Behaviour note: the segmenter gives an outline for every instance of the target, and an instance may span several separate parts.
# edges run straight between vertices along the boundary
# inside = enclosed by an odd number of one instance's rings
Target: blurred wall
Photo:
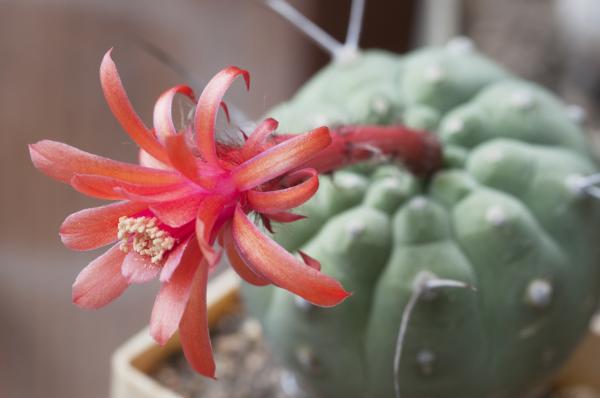
[[[592,149],[600,159],[600,9],[596,0],[503,0],[464,0],[464,32],[473,39],[481,51],[503,65],[509,70],[519,76],[539,83],[557,93],[565,102],[582,107],[586,114],[584,126],[592,145]]]

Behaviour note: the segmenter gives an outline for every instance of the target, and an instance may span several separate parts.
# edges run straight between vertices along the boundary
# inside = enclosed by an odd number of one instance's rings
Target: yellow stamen
[[[121,241],[120,248],[123,252],[129,252],[130,248],[135,252],[149,257],[151,262],[155,264],[162,260],[165,253],[173,248],[176,240],[166,232],[157,226],[158,220],[154,217],[128,217],[124,216],[119,218],[118,229],[118,237]]]

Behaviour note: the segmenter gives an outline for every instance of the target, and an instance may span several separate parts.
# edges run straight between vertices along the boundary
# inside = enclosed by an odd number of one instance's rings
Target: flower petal
[[[266,140],[268,136],[274,133],[278,126],[278,122],[274,119],[270,118],[267,118],[257,127],[247,140],[241,150],[242,155],[243,159],[248,159],[256,155],[260,151],[260,147],[262,143]]]
[[[215,252],[212,246],[214,235],[214,228],[226,202],[224,197],[216,195],[207,196],[199,205],[196,221],[196,236],[201,250],[204,256],[207,260],[210,266],[214,266],[218,260],[218,256]]]
[[[197,270],[193,280],[190,297],[179,326],[180,335],[183,351],[186,358],[190,365],[199,373],[208,377],[215,378],[215,365],[212,353],[208,324],[206,296],[207,292],[208,274],[208,265],[204,260]]]
[[[100,68],[100,78],[102,87],[105,97],[110,109],[125,131],[133,140],[138,146],[148,152],[151,156],[164,163],[168,163],[168,158],[165,153],[164,149],[156,138],[143,122],[134,110],[129,100],[126,92],[123,86],[117,69],[111,57],[112,48],[110,49],[103,58]]]
[[[164,345],[172,336],[177,330],[189,299],[191,289],[195,274],[201,261],[201,254],[199,248],[195,239],[191,239],[182,251],[182,255],[178,257],[177,265],[168,281],[163,283],[156,298],[152,312],[150,324],[150,331],[151,335],[159,344]],[[168,262],[175,253],[175,250],[169,257]]]
[[[325,148],[331,143],[331,136],[327,127],[321,127],[304,134],[297,135],[284,141],[279,144],[268,149],[240,165],[234,170],[233,177],[237,187],[241,191],[248,190],[285,173],[305,163]]]
[[[281,223],[289,223],[301,220],[306,218],[306,216],[301,215],[292,213],[290,212],[280,212],[282,213],[269,214],[267,217],[272,221],[278,222]]]
[[[99,207],[82,210],[67,217],[60,228],[60,234],[63,244],[67,247],[74,250],[92,250],[109,244],[117,240],[117,230],[120,216],[130,216],[143,210],[147,207],[145,204],[126,201],[111,204]]]
[[[73,285],[72,292],[72,300],[78,307],[89,309],[96,309],[104,306],[120,296],[129,285],[126,279],[122,276],[120,268],[126,254],[119,249],[119,245],[115,245],[106,252],[86,266],[78,275]]]
[[[264,286],[270,284],[269,281],[262,277],[249,267],[239,255],[235,247],[230,228],[224,233],[224,243],[227,256],[232,267],[240,277],[250,284],[258,286]]]
[[[233,221],[233,238],[238,252],[247,265],[276,285],[300,296],[311,303],[325,307],[337,305],[349,296],[338,281],[302,263],[267,236],[261,233],[257,227],[251,222],[238,205],[236,209]]]
[[[48,140],[43,140],[29,146],[30,154],[35,167],[47,175],[58,180],[69,183],[75,174],[86,174],[106,176],[133,183],[144,184],[164,184],[180,182],[182,178],[177,174],[172,172],[144,167],[116,161],[88,153],[62,143]]]
[[[184,254],[190,242],[197,246],[197,243],[192,235],[184,241],[176,246],[169,255],[162,269],[160,276],[160,282],[168,282],[175,271],[181,262]]]
[[[317,192],[319,185],[319,181],[316,170],[309,168],[310,177],[297,185],[289,188],[273,191],[267,191],[265,192],[252,190],[248,192],[247,196],[248,202],[252,209],[260,213],[279,213],[299,206],[304,203],[309,199]]]
[[[224,95],[237,76],[242,75],[246,83],[247,88],[249,88],[249,75],[247,71],[232,66],[224,69],[214,76],[206,86],[203,91],[198,101],[195,116],[195,129],[197,136],[197,140],[198,148],[203,159],[211,165],[218,165],[215,142],[215,128],[216,116]]]
[[[78,191],[87,195],[98,198],[111,200],[120,199],[128,199],[135,201],[148,203],[162,201],[171,201],[198,192],[197,188],[186,182],[181,182],[173,184],[161,185],[143,185],[124,182],[109,177],[90,175],[75,175],[71,181],[71,185]]]
[[[126,255],[121,268],[122,275],[126,278],[129,283],[143,283],[148,282],[156,278],[159,274],[161,269],[160,265],[152,263],[149,257],[141,255],[132,251]]]
[[[274,234],[274,232],[271,221],[265,214],[260,214],[260,217],[264,227],[269,233]]]
[[[170,169],[170,167],[159,161],[142,149],[141,150],[140,148],[138,157],[139,159],[139,163],[140,165],[145,167],[157,169],[168,170]]]
[[[204,200],[204,196],[197,194],[166,202],[149,203],[149,207],[159,220],[171,227],[176,228],[180,227],[194,220],[197,215],[197,210],[200,203]]]
[[[178,134],[173,123],[172,112],[173,100],[178,93],[186,96],[195,102],[193,90],[191,87],[184,85],[178,85],[164,92],[157,101],[154,108],[153,118],[153,122],[157,137],[164,142],[167,137]]]
[[[320,262],[307,254],[305,252],[298,250],[298,252],[302,258],[305,264],[312,268],[316,269],[317,271],[321,271],[321,266]]]
[[[114,188],[118,187],[116,180],[108,177],[89,175],[75,175],[71,178],[70,185],[77,191],[90,197],[108,200],[118,200],[127,199],[122,192],[116,192]]]
[[[218,168],[205,164],[200,163],[188,148],[184,135],[178,134],[166,137],[165,138],[166,149],[172,165],[183,175],[192,181],[207,189],[212,189],[215,185],[216,179],[221,172]]]

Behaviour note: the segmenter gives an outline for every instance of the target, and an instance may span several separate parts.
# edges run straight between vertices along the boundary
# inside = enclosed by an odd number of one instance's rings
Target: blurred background
[[[228,99],[252,118],[256,118],[290,95],[329,58],[281,18],[254,0],[0,0],[0,238],[0,397],[107,397],[109,385],[110,354],[118,345],[147,324],[157,284],[134,287],[113,305],[98,311],[80,311],[70,303],[70,287],[79,270],[99,253],[74,253],[61,246],[57,231],[65,216],[78,209],[99,204],[39,174],[30,163],[26,145],[45,138],[66,142],[88,151],[126,161],[135,160],[136,146],[127,139],[106,107],[98,81],[98,68],[102,56],[110,46],[136,110],[149,122],[155,98],[168,87],[184,82],[200,87],[220,68],[233,64],[249,69],[253,77],[250,95],[237,84]],[[470,36],[482,51],[523,77],[540,82],[587,110],[589,131],[595,130],[600,94],[600,11],[596,0],[373,0],[367,4],[362,48],[379,47],[402,53],[420,45],[441,44],[457,34]],[[350,0],[289,1],[314,21],[341,40],[346,30]],[[192,76],[184,77],[177,67],[161,60],[160,51],[170,54]]]

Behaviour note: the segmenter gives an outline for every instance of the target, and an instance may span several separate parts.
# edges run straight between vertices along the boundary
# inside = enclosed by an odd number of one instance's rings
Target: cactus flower
[[[236,77],[242,76],[249,88],[249,73],[235,67],[227,67],[212,78],[196,102],[190,86],[176,86],[163,93],[156,102],[153,118],[154,129],[149,129],[132,108],[109,50],[104,57],[100,70],[101,84],[109,107],[123,128],[140,148],[140,165],[127,164],[88,153],[62,143],[46,140],[30,145],[30,156],[36,168],[53,178],[69,184],[78,191],[91,197],[116,201],[104,206],[82,210],[67,217],[60,229],[61,239],[67,247],[76,250],[90,250],[113,244],[110,248],[81,271],[73,286],[73,302],[83,308],[99,308],[119,297],[129,285],[159,278],[161,285],[151,316],[151,335],[162,345],[179,329],[184,353],[195,370],[213,378],[215,371],[208,331],[206,308],[206,289],[208,276],[218,263],[223,250],[236,271],[247,281],[256,285],[273,284],[290,291],[317,305],[333,306],[349,295],[336,280],[321,273],[319,263],[302,252],[302,261],[286,251],[260,230],[247,215],[255,212],[269,230],[271,221],[290,222],[302,218],[288,211],[308,200],[318,188],[317,170],[302,167],[330,144],[332,139],[328,129],[323,127],[282,140],[270,139],[278,124],[274,119],[266,119],[241,145],[225,144],[215,141],[215,122],[219,107],[227,109],[222,101],[223,96]],[[192,124],[177,131],[171,115],[173,100],[178,93],[197,103]]]

